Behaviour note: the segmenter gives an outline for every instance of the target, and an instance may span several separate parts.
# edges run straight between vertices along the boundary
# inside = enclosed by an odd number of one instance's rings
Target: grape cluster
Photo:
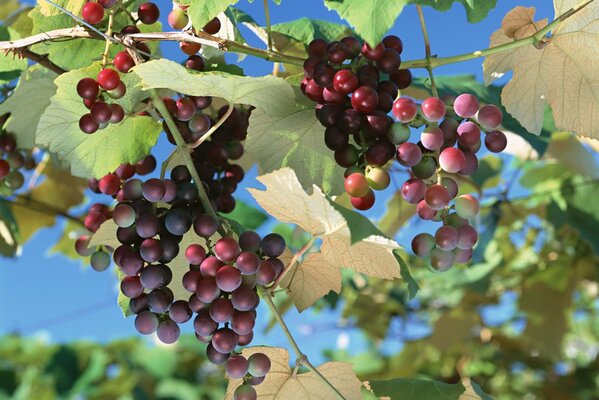
[[[242,142],[246,139],[249,122],[250,110],[238,107],[233,109],[231,115],[213,132],[208,140],[204,140],[192,153],[193,161],[202,181],[207,187],[207,193],[217,211],[227,213],[231,212],[235,207],[235,200],[232,195],[244,177],[243,168],[230,162],[240,159],[244,151]],[[227,111],[227,106],[223,106],[211,116],[209,108],[212,102],[212,97],[198,97],[184,96],[176,100],[169,98],[164,99],[167,108],[171,114],[184,140],[188,143],[194,143],[201,139],[208,131]],[[166,124],[164,124],[164,129],[170,142],[175,145],[175,140]]]
[[[399,38],[391,35],[384,38],[382,42],[373,48],[366,43],[362,44],[354,37],[348,37],[328,43],[321,39],[315,39],[308,46],[309,57],[304,64],[304,79],[300,87],[306,96],[317,103],[316,115],[321,124],[326,128],[324,140],[327,147],[334,152],[336,163],[345,168],[345,187],[355,208],[362,210],[370,209],[376,200],[373,190],[384,190],[390,183],[389,173],[382,167],[395,156],[395,146],[388,136],[394,121],[387,114],[391,111],[399,90],[407,87],[411,82],[411,72],[406,69],[400,69],[403,44]]]
[[[173,10],[169,13],[167,21],[169,25],[174,29],[185,29],[189,23],[189,18],[186,11],[188,6],[173,2]],[[189,42],[180,42],[179,45],[182,52],[189,56],[193,56],[201,50],[201,43]],[[202,31],[211,35],[217,34],[221,28],[221,23],[219,19],[215,17],[202,28]]]
[[[96,79],[87,77],[80,80],[77,85],[76,89],[78,94],[83,100],[84,105],[89,109],[89,113],[84,114],[79,121],[79,127],[83,133],[91,134],[106,127],[110,123],[119,123],[124,119],[125,115],[124,109],[118,104],[114,103],[107,103],[105,96],[114,99],[122,98],[126,92],[126,86],[121,80],[118,72],[110,68],[103,68],[99,73]],[[125,52],[123,52],[130,58],[132,58]]]
[[[111,256],[114,251],[114,249],[108,246],[90,246],[89,244],[91,239],[91,235],[83,235],[78,237],[75,243],[75,249],[78,254],[83,257],[91,256],[90,259],[90,266],[96,271],[100,272],[105,270],[110,266],[111,260]],[[102,204],[96,203],[90,207],[90,209],[101,210],[106,219],[110,219],[110,212],[106,206]]]
[[[462,94],[454,99],[448,99],[449,104],[437,97],[427,98],[419,105],[409,98],[398,98],[393,105],[394,117],[402,124],[393,132],[392,141],[398,145],[396,157],[399,163],[409,169],[410,178],[403,183],[401,191],[403,197],[408,203],[416,204],[418,216],[424,220],[442,221],[443,225],[432,235],[423,232],[412,239],[412,250],[417,256],[430,259],[431,267],[444,272],[455,263],[466,263],[472,258],[472,249],[478,238],[477,231],[469,223],[478,213],[480,207],[477,199],[469,194],[458,196],[458,186],[456,176],[473,174],[478,166],[477,154],[483,141],[488,151],[501,152],[507,145],[506,135],[497,129],[502,120],[501,110],[493,105],[480,106],[477,98],[470,94]],[[409,142],[410,126],[418,127],[425,126],[418,143]],[[481,140],[482,131],[486,136]]]
[[[35,168],[36,162],[32,155],[31,151],[22,151],[17,149],[17,144],[14,135],[7,133],[0,133],[0,195],[5,196],[9,196],[24,185],[25,178],[20,169],[31,170]]]
[[[178,166],[171,172],[171,180],[150,179],[144,182],[134,179],[128,181],[123,188],[124,198],[113,209],[112,218],[118,227],[116,235],[121,244],[114,252],[113,259],[124,276],[121,282],[121,292],[130,299],[130,309],[136,314],[135,327],[142,334],[157,333],[158,339],[165,343],[173,343],[178,339],[180,332],[179,324],[187,322],[196,314],[193,322],[197,340],[208,343],[207,356],[215,364],[227,363],[227,371],[236,378],[245,376],[249,384],[259,384],[268,370],[263,361],[247,359],[245,365],[238,355],[230,356],[237,346],[244,346],[251,343],[259,298],[256,285],[271,285],[285,267],[278,257],[285,251],[286,243],[279,234],[269,234],[263,238],[250,231],[241,234],[238,240],[230,236],[223,236],[214,243],[210,240],[219,230],[219,220],[201,211],[202,207],[197,201],[197,188],[189,180],[189,174],[184,166]],[[175,300],[169,285],[174,274],[168,264],[178,255],[182,249],[190,268],[183,276],[181,284],[192,295],[186,300]],[[192,229],[206,240],[205,244],[192,244],[184,249],[178,248],[183,236]]]
[[[90,24],[95,25],[100,23],[104,18],[106,9],[111,9],[117,2],[117,0],[99,0],[96,2],[89,2],[84,5],[81,12],[83,19]],[[138,20],[145,24],[152,24],[158,21],[160,15],[158,6],[151,2],[147,2],[140,4],[140,5],[137,11],[137,16]]]

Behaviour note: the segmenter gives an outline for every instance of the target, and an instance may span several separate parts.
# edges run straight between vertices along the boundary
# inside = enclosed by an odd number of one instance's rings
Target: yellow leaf
[[[241,353],[247,357],[255,353],[264,353],[271,359],[271,368],[264,381],[259,385],[255,386],[259,399],[264,400],[327,400],[336,398],[334,392],[313,372],[293,375],[292,371],[289,366],[289,353],[284,348],[266,347],[257,346],[244,349]],[[316,369],[348,400],[362,400],[361,389],[362,384],[357,378],[350,363],[340,362],[327,362]],[[242,383],[242,379],[230,380],[227,390],[225,400],[232,400],[235,389]]]
[[[502,91],[502,102],[509,113],[513,116],[529,131],[535,134],[540,134],[543,124],[543,116],[546,106],[550,106],[553,112],[556,126],[559,130],[572,131],[579,135],[599,138],[599,81],[596,74],[599,69],[599,46],[596,45],[599,32],[599,2],[593,2],[563,21],[558,28],[552,31],[552,36],[542,48],[538,49],[532,44],[501,52],[488,56],[483,64],[485,82],[489,84],[509,71],[513,70],[513,77]],[[505,16],[501,28],[492,34],[489,47],[495,47],[532,34],[546,25],[546,20],[533,22],[535,8],[516,7]],[[564,0],[555,3],[555,15],[559,16],[579,4],[580,0]]]
[[[307,259],[311,262],[304,268],[304,263],[300,264],[294,278],[287,282],[290,296],[299,309],[304,309],[330,290],[339,291],[341,279],[339,268],[348,268],[375,277],[390,279],[399,277],[400,269],[392,251],[400,247],[396,242],[381,236],[371,235],[353,244],[351,242],[351,233],[347,222],[341,213],[335,209],[327,198],[317,186],[313,186],[312,194],[308,195],[303,189],[293,170],[289,168],[284,168],[277,171],[258,177],[258,181],[266,186],[266,190],[248,189],[257,202],[271,215],[282,222],[296,224],[316,238],[321,239],[320,255],[315,255]],[[319,274],[317,279],[324,277],[320,285],[307,284],[301,280]],[[303,291],[297,291],[298,287],[303,287]],[[292,282],[298,278],[301,282]]]

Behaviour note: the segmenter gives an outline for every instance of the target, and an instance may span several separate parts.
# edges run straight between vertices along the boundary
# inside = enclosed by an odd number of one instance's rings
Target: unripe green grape
[[[371,188],[375,190],[384,190],[389,186],[390,182],[390,176],[388,172],[384,169],[379,167],[373,167],[368,170],[366,174],[367,179]]]
[[[411,169],[414,176],[420,179],[426,179],[430,178],[435,174],[437,167],[436,161],[435,161],[434,157],[423,157],[421,161]]]
[[[387,133],[387,137],[392,144],[398,145],[405,142],[409,140],[410,136],[410,127],[399,122],[394,122],[396,123],[391,124],[389,128]]]
[[[478,213],[480,208],[478,200],[474,196],[467,194],[458,197],[455,202],[455,209],[457,214],[461,217],[467,219],[475,217]]]
[[[14,190],[10,188],[5,184],[4,180],[0,180],[0,196],[5,196],[7,197],[12,195],[14,191]]]
[[[249,364],[248,371],[252,376],[256,377],[260,377],[265,376],[269,371],[271,367],[271,362],[268,356],[262,353],[253,353],[248,359]]]
[[[240,386],[235,390],[233,397],[233,400],[255,400],[257,399],[257,395],[256,391],[252,386],[245,384]]]
[[[98,250],[92,254],[91,258],[90,263],[93,269],[99,272],[106,270],[110,264],[110,254],[102,250]]]

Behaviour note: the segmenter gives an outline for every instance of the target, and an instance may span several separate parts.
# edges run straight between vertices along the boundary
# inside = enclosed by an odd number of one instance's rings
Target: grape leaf
[[[317,186],[313,186],[311,196],[305,192],[293,170],[289,168],[284,168],[272,173],[260,176],[256,179],[266,186],[266,190],[248,189],[250,193],[265,210],[279,221],[298,225],[313,236],[321,240],[320,252],[322,258],[315,259],[323,262],[320,270],[346,268],[375,277],[390,279],[399,277],[400,269],[392,251],[400,247],[397,243],[380,235],[380,231],[371,224],[370,235],[366,234],[367,230],[363,220],[350,219],[338,210]],[[333,278],[340,280],[340,275],[327,273],[328,290],[337,290],[339,283],[334,281]],[[305,293],[290,292],[291,299],[306,307]],[[354,237],[362,239],[352,242],[352,229],[357,229],[360,233]],[[315,289],[319,293],[325,291],[327,287],[321,286]],[[292,279],[286,283],[292,285]],[[314,263],[315,257],[309,260]],[[309,299],[315,298],[314,293]],[[300,273],[301,280],[304,273]],[[297,268],[302,269],[302,264]]]
[[[63,228],[62,233],[59,239],[49,251],[49,254],[53,254],[57,253],[67,258],[74,260],[81,260],[83,265],[89,265],[89,257],[83,257],[76,252],[75,245],[75,241],[79,236],[89,234],[83,225],[72,220],[68,220]]]
[[[552,136],[549,146],[544,156],[544,159],[557,161],[574,172],[583,175],[599,178],[599,164],[596,159],[595,153],[587,149],[581,142],[579,137],[569,132],[555,132]]]
[[[306,46],[313,40],[318,38],[330,41],[337,40],[353,33],[347,26],[335,23],[329,21],[319,20],[303,17],[289,22],[274,24],[270,30],[294,39],[302,43]]]
[[[421,380],[422,379],[408,379],[398,378],[385,381],[370,381],[369,385],[376,396],[386,396],[391,400],[405,400],[426,399],[449,400],[492,400],[491,397],[483,392],[480,386],[468,379],[464,379],[461,383],[451,384],[442,382]]]
[[[7,257],[14,257],[18,251],[20,246],[19,244],[20,240],[19,229],[18,225],[9,206],[0,197],[0,255]]]
[[[293,91],[290,85],[282,79],[271,76],[259,77],[245,77],[216,72],[197,73],[188,69],[177,63],[167,60],[154,60],[137,66],[133,69],[141,78],[144,88],[165,88],[190,95],[201,96],[211,96],[220,97],[232,103],[252,105],[258,109],[274,116],[284,116],[293,103]]]
[[[330,195],[344,193],[343,182],[343,169],[337,165],[330,150],[324,146],[324,128],[316,118],[313,109],[313,104],[307,104],[302,94],[297,92],[297,104],[290,106],[281,117],[273,117],[260,110],[254,110],[251,115],[245,147],[247,153],[258,162],[258,166],[261,172],[271,172],[283,167],[289,167],[293,169],[305,190],[315,183]]]
[[[285,276],[281,282],[281,286],[285,287],[297,308],[301,312],[313,305],[317,300],[333,291],[338,294],[341,289],[341,274],[338,268],[333,265],[329,264],[320,252],[315,252],[309,254],[294,271]]]
[[[56,93],[56,86],[53,81],[57,75],[53,72],[39,65],[34,65],[27,69],[22,75],[13,93],[0,106],[0,115],[11,113],[4,126],[5,130],[15,135],[18,147],[24,149],[30,149],[34,147],[37,124],[41,116],[50,103],[50,98]]]
[[[268,216],[261,211],[251,206],[240,200],[236,200],[235,208],[232,212],[227,214],[227,219],[236,221],[240,225],[247,230],[256,230],[261,226],[268,220]]]
[[[200,1],[190,0],[181,0],[180,3],[184,5],[188,5],[187,13],[195,28],[199,30],[207,24],[211,20],[219,14],[224,12],[228,6],[236,4],[238,0],[204,0]]]
[[[58,212],[66,213],[72,207],[81,204],[84,199],[83,193],[87,186],[87,182],[83,179],[72,176],[66,171],[48,164],[44,170],[45,177],[43,182],[35,187],[25,195],[21,196],[19,202],[25,206],[14,207],[13,212],[20,229],[21,239],[24,244],[39,228],[54,226],[57,216],[46,212],[36,211],[40,204],[45,208],[50,208]]]
[[[559,130],[572,131],[582,136],[599,137],[596,127],[599,123],[599,83],[596,78],[597,66],[599,62],[599,51],[593,44],[599,31],[599,3],[593,2],[563,21],[558,28],[553,29],[551,37],[541,49],[535,48],[532,44],[488,56],[483,63],[485,83],[489,84],[512,69],[513,73],[512,78],[502,91],[502,102],[508,111],[527,129],[532,133],[539,134],[542,130],[545,107],[549,105],[553,111],[556,126]],[[502,23],[502,28],[491,34],[490,47],[506,44],[536,32],[547,24],[546,20],[533,22],[534,8],[516,7],[506,14]],[[576,0],[555,1],[555,15],[560,15],[580,3]]]
[[[0,55],[0,84],[9,82],[14,79],[18,78],[22,71],[24,71],[27,67],[27,60],[11,52],[2,52]],[[16,31],[11,28],[8,28],[4,26],[0,26],[0,40],[3,41],[18,39],[20,35]]]
[[[366,42],[374,46],[378,44],[386,33],[393,25],[395,21],[409,0],[373,0],[369,1],[357,0],[324,0],[325,6],[330,10],[334,10],[343,19],[345,19]]]
[[[20,6],[19,1],[15,0],[4,0],[0,5],[0,20],[4,20],[5,19],[10,15],[19,9]]]
[[[84,133],[79,129],[78,122],[81,116],[88,112],[76,90],[77,81],[85,77],[96,76],[100,68],[98,63],[86,68],[71,71],[60,76],[55,80],[57,91],[39,122],[36,135],[36,144],[45,146],[62,160],[70,164],[71,170],[74,175],[84,177],[100,177],[114,170],[122,163],[135,163],[147,155],[155,144],[162,129],[161,124],[150,117],[144,116],[127,116],[120,124],[109,124],[106,128],[89,135]],[[116,102],[128,103],[129,98],[123,98]],[[132,87],[127,90],[131,93],[138,89]]]
[[[262,353],[268,356],[271,361],[271,368],[264,381],[255,387],[259,399],[268,400],[284,399],[289,400],[321,400],[335,398],[335,393],[313,372],[294,374],[289,366],[289,353],[283,348],[256,346],[243,349],[242,354],[246,357],[256,353]],[[316,369],[341,393],[346,400],[362,400],[361,389],[361,382],[356,377],[351,364],[343,362],[327,362]],[[243,383],[242,379],[229,380],[225,400],[232,400],[235,389]]]
[[[446,11],[450,9],[456,1],[462,4],[466,12],[468,21],[474,23],[482,21],[495,6],[496,6],[497,0],[412,0],[413,3],[431,7],[439,11]]]

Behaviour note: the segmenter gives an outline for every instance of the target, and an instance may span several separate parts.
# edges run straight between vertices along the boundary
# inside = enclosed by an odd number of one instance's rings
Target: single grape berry
[[[478,99],[474,96],[466,93],[458,96],[454,101],[453,107],[456,114],[463,118],[470,118],[474,116],[478,111],[479,107]]]
[[[240,355],[232,355],[227,361],[225,366],[225,370],[228,376],[232,379],[239,379],[244,377],[248,372],[249,362],[244,356]]]
[[[269,257],[277,257],[283,254],[284,250],[285,252],[286,244],[284,238],[280,235],[276,233],[270,233],[263,238],[261,244],[261,248],[264,253]]]
[[[116,69],[121,72],[125,73],[129,72],[129,70],[135,66],[133,58],[125,51],[120,51],[122,52],[117,53],[114,58],[113,63]]]
[[[446,113],[445,103],[440,98],[436,97],[429,97],[422,102],[421,107],[423,116],[430,122],[436,122],[442,120]]]
[[[249,366],[248,371],[252,376],[257,377],[261,377],[265,376],[270,371],[271,365],[270,358],[269,360],[268,356],[262,353],[254,353],[248,358]]]
[[[440,153],[439,158],[439,163],[441,168],[445,171],[449,173],[456,173],[461,170],[464,166],[465,162],[465,157],[463,152],[459,149],[452,147],[450,147],[445,149]]]
[[[333,86],[336,91],[342,94],[348,94],[352,92],[357,89],[358,85],[358,78],[351,70],[347,69],[342,69],[337,72],[334,76],[333,81]]]
[[[141,4],[138,9],[138,17],[141,22],[148,25],[155,23],[159,18],[160,13],[159,9],[157,5],[151,2],[147,2]]]
[[[78,82],[76,90],[79,96],[84,99],[96,99],[99,93],[99,87],[98,82],[91,78],[83,78]],[[94,3],[86,3],[89,4],[96,4]]]
[[[97,77],[97,82],[103,89],[107,90],[111,90],[117,88],[120,82],[121,82],[119,74],[115,70],[108,68],[103,68],[99,73]]]
[[[248,384],[242,384],[236,388],[234,393],[233,396],[233,400],[256,400],[257,398],[257,393],[255,389],[251,386]]]
[[[436,245],[435,240],[431,234],[425,233],[421,233],[417,235],[412,239],[411,247],[413,252],[416,256],[424,258],[429,257]]]
[[[374,167],[367,170],[366,177],[371,188],[375,190],[383,190],[387,188],[390,184],[390,175],[387,171],[382,168],[378,167]]]
[[[189,23],[189,19],[184,11],[180,8],[176,6],[169,14],[167,20],[168,24],[174,29],[180,30],[184,28]]]
[[[485,145],[489,151],[494,153],[498,153],[502,151],[506,148],[507,144],[507,138],[503,132],[496,130],[487,133],[484,140]]]
[[[467,219],[472,218],[478,214],[480,207],[478,200],[473,196],[469,194],[465,194],[458,197],[455,202],[455,208],[457,215],[463,218]]]
[[[425,194],[424,199],[426,203],[431,209],[436,210],[440,210],[444,208],[449,204],[450,198],[449,194],[447,190],[444,186],[437,184],[431,186],[426,190]]]
[[[216,17],[215,17],[204,26],[202,30],[207,33],[213,35],[217,34],[220,30],[221,28],[221,24],[220,20]]]
[[[369,113],[375,110],[377,106],[378,102],[378,94],[375,89],[368,86],[361,86],[353,92],[351,99],[351,103],[353,108],[364,113]]]
[[[371,208],[374,204],[375,202],[375,197],[374,193],[371,189],[365,196],[361,197],[352,197],[351,196],[350,201],[353,207],[359,210],[367,210]]]
[[[502,120],[502,112],[497,106],[488,104],[480,108],[478,112],[477,119],[478,121],[485,130],[491,130],[497,128],[501,124]]]
[[[421,161],[422,157],[422,152],[419,147],[415,144],[410,142],[406,142],[401,144],[397,147],[396,156],[397,159],[400,164],[409,167],[413,167]]]
[[[101,4],[94,2],[88,2],[83,6],[82,11],[82,16],[85,21],[93,25],[97,24],[103,20],[104,14],[104,8]]]
[[[99,128],[99,125],[92,116],[92,115],[88,113],[89,114],[85,114],[80,118],[79,123],[79,127],[82,132],[89,134],[95,133]]]
[[[240,253],[240,249],[237,242],[234,238],[230,237],[223,237],[217,241],[214,247],[214,252],[217,258],[221,261],[226,262],[230,262],[235,260]]]
[[[416,117],[418,109],[416,104],[412,99],[402,97],[396,100],[393,105],[393,113],[396,119],[401,122],[406,123],[410,122]]]

